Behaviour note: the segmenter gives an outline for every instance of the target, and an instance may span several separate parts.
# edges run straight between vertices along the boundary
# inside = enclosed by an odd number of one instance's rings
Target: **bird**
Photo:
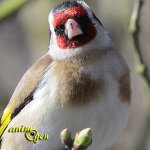
[[[60,140],[59,134],[63,129],[68,128],[74,134],[78,131],[85,128],[91,128],[92,132],[92,144],[89,148],[89,150],[105,150],[110,148],[117,139],[127,124],[131,103],[131,95],[130,70],[126,62],[114,45],[109,34],[105,29],[103,25],[89,5],[83,1],[77,0],[63,2],[52,9],[48,17],[48,19],[50,30],[50,40],[48,50],[49,51],[45,54],[32,65],[23,76],[15,90],[1,118],[0,134],[1,140],[1,150],[56,150],[65,150]],[[36,130],[39,134],[48,135],[47,140],[40,140],[37,142],[29,141],[21,129],[24,127],[31,127]],[[16,127],[20,127],[20,131],[16,129],[16,132],[11,133]],[[34,133],[30,135],[34,137]]]

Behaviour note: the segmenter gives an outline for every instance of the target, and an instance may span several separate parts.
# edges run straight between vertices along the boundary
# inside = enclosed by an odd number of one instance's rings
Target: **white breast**
[[[43,81],[40,87],[37,91],[34,96],[34,100],[27,105],[12,121],[9,125],[3,136],[5,141],[9,141],[9,146],[15,142],[20,143],[15,145],[20,147],[21,150],[29,149],[44,150],[56,150],[60,149],[61,144],[59,136],[61,130],[65,128],[69,128],[74,135],[78,131],[88,127],[92,128],[93,137],[93,141],[92,145],[88,150],[104,150],[108,147],[112,145],[124,127],[127,121],[128,116],[129,106],[127,103],[123,103],[119,98],[118,93],[118,83],[114,79],[111,73],[112,72],[111,68],[112,66],[107,65],[107,60],[103,60],[103,61],[96,63],[91,67],[89,67],[88,71],[91,72],[91,77],[96,78],[102,77],[105,81],[105,92],[95,98],[97,100],[91,101],[88,105],[82,106],[66,106],[64,107],[55,105],[55,98],[57,94],[57,81],[52,75],[53,64],[51,64],[50,70],[46,73]],[[41,133],[49,135],[49,141],[41,141],[37,144],[33,144],[33,143],[26,140],[23,134],[19,133],[13,134],[10,135],[7,131],[10,127],[15,126],[21,126],[21,125],[34,127]],[[122,72],[123,70],[120,65],[116,61],[116,68],[118,68],[118,74]],[[11,148],[8,148],[5,143],[1,150],[11,150]]]

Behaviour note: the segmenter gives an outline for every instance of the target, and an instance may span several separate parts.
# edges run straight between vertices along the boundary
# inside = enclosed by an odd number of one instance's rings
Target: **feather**
[[[44,74],[46,69],[50,64],[52,60],[51,59],[48,53],[47,52],[44,56],[39,59],[29,68],[20,81],[13,94],[1,118],[0,134],[0,138],[1,137],[6,128],[13,118],[26,106],[29,102],[33,100],[32,96],[35,88],[36,88],[37,85],[41,80]]]

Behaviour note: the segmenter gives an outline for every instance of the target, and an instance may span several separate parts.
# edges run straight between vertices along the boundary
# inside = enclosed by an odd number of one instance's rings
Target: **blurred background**
[[[128,124],[123,133],[110,150],[150,150],[150,51],[149,47],[150,41],[150,0],[88,0],[84,0],[89,4],[100,19],[106,29],[110,34],[116,47],[126,60],[131,70],[132,94],[132,102],[131,111]],[[25,72],[35,60],[48,51],[49,36],[48,15],[51,9],[64,1],[65,0],[0,0],[0,115],[6,106],[17,84]]]

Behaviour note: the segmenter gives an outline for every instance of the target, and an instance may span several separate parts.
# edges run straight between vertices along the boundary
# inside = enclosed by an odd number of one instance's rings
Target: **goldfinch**
[[[130,75],[129,69],[125,61],[114,47],[108,34],[100,21],[89,6],[83,1],[76,0],[78,1],[70,1],[62,3],[51,11],[48,18],[51,33],[49,51],[29,68],[22,78],[14,92],[2,116],[0,129],[1,143],[1,150],[62,150],[64,149],[59,136],[61,131],[68,127],[73,134],[83,129],[88,127],[92,129],[93,136],[92,138],[93,142],[89,149],[90,150],[105,150],[111,147],[118,137],[120,133],[127,123],[131,100]],[[28,127],[33,128],[32,132],[25,132]],[[47,139],[43,139],[45,135]]]

